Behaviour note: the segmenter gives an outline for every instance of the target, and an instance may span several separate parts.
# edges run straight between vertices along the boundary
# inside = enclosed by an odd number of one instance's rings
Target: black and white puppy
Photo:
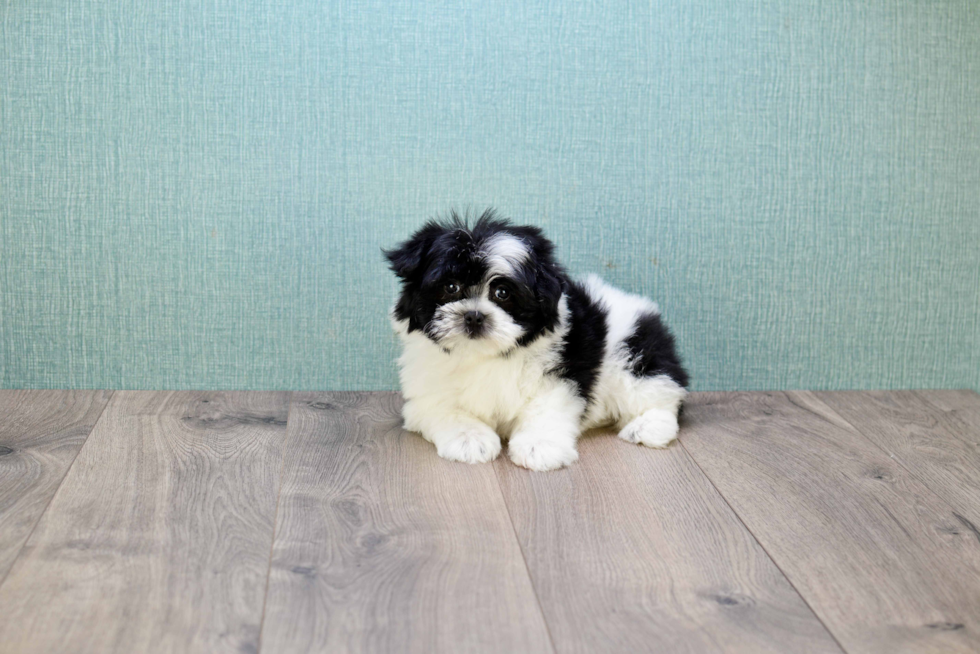
[[[663,448],[677,437],[677,416],[689,382],[675,349],[673,337],[662,322],[655,302],[613,288],[594,275],[581,283],[571,280],[553,257],[553,245],[537,227],[513,225],[487,211],[471,229],[454,212],[448,221],[427,223],[407,241],[385,253],[403,288],[390,317],[404,347],[399,362],[404,401],[403,416],[406,429],[419,432],[447,459],[471,463],[491,462],[501,452],[501,437],[509,438],[509,457],[517,464],[536,471],[556,470],[577,460],[576,440],[585,428],[613,425],[625,441]]]

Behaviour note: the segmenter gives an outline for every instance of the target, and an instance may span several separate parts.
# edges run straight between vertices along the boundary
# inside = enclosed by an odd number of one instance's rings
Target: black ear
[[[393,249],[384,251],[384,255],[389,260],[391,270],[399,277],[404,280],[412,278],[419,270],[422,263],[427,256],[431,247],[437,238],[446,231],[446,227],[431,221],[420,229],[409,239]]]
[[[564,270],[556,263],[550,260],[540,264],[536,273],[537,280],[536,287],[536,295],[539,306],[544,313],[557,316],[558,306],[561,296],[566,289],[566,276]]]
[[[522,239],[533,251],[532,259],[535,263],[533,267],[535,295],[540,309],[547,314],[557,315],[557,309],[561,296],[565,292],[567,284],[567,275],[564,270],[554,259],[554,245],[544,234],[540,228],[533,226],[509,226],[507,230]]]

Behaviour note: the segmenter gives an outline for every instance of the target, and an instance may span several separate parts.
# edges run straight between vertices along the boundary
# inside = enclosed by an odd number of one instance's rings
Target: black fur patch
[[[580,394],[587,402],[591,401],[592,391],[599,374],[602,365],[607,334],[606,311],[591,298],[583,286],[576,282],[566,280],[566,291],[570,313],[570,328],[564,340],[561,352],[561,365],[555,372],[563,378],[571,380],[577,385]]]
[[[658,375],[667,375],[683,388],[688,386],[688,376],[676,351],[674,338],[658,314],[644,314],[638,318],[633,332],[624,342],[624,346],[629,354],[632,374],[638,377],[650,377]]]

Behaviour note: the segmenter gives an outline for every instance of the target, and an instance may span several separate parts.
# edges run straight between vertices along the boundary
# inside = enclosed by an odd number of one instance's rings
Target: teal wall
[[[395,387],[395,342],[384,317],[396,289],[379,252],[440,211],[495,206],[505,215],[544,226],[573,272],[597,271],[619,286],[656,297],[674,327],[697,389],[980,387],[980,6],[973,0],[883,2],[730,0],[643,2],[329,2],[321,0],[3,0],[0,8],[0,387],[380,389]]]

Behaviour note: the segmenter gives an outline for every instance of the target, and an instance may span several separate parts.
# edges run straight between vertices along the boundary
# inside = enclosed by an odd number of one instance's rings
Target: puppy
[[[689,379],[675,350],[674,339],[662,321],[655,302],[612,288],[595,275],[574,282],[554,259],[552,244],[536,226],[516,226],[487,210],[471,228],[453,212],[447,222],[430,221],[405,242],[384,253],[402,284],[400,296],[391,311],[391,320],[404,348],[398,362],[404,398],[403,414],[405,429],[420,432],[445,459],[470,463],[490,462],[501,453],[501,437],[509,439],[508,452],[514,463],[538,472],[561,468],[579,459],[575,444],[583,429],[614,425],[623,441],[663,448],[677,437],[679,411]]]

